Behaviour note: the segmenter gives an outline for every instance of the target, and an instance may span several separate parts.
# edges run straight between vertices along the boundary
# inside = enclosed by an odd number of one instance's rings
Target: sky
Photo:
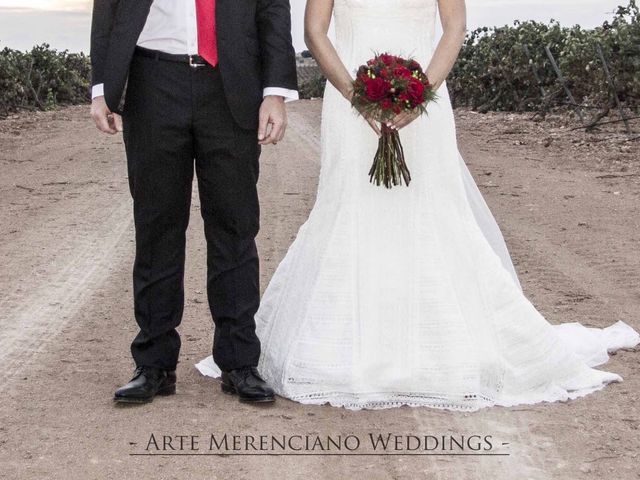
[[[88,51],[90,30],[91,0],[0,0],[0,48],[7,47],[22,50],[30,49],[34,44],[48,43],[58,50]],[[523,20],[533,19],[546,22],[553,18],[565,25],[579,24],[589,28],[598,25],[610,17],[618,4],[626,4],[628,0],[467,0],[467,23],[470,30],[477,27],[510,24],[516,19]],[[290,0],[292,9],[293,39],[297,52],[305,49],[303,38],[303,17],[305,0]]]

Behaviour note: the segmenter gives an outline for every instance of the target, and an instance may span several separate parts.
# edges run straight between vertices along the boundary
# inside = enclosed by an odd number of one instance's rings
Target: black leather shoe
[[[137,367],[134,376],[131,381],[119,389],[115,392],[114,401],[120,403],[133,403],[138,404],[151,402],[156,395],[171,395],[176,393],[176,374],[175,370],[170,371],[149,367]]]
[[[260,376],[255,366],[245,366],[229,371],[223,371],[221,376],[222,382],[221,388],[223,392],[231,395],[238,394],[240,402],[261,403],[270,403],[275,401],[275,395],[273,391]]]

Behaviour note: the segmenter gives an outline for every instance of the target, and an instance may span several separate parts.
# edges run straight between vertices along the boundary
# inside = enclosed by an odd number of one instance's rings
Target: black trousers
[[[194,168],[197,177],[207,248],[207,290],[209,305],[215,324],[213,355],[219,367],[225,371],[246,365],[257,365],[260,353],[260,344],[255,332],[254,316],[259,304],[259,264],[255,241],[259,226],[259,205],[256,185],[259,173],[260,146],[257,142],[257,131],[243,129],[236,124],[228,108],[218,68],[207,66],[194,68],[189,65],[135,55],[131,67],[123,114],[124,134],[131,194],[133,198],[136,244],[133,283],[135,317],[140,329],[130,347],[136,365],[173,369],[177,365],[181,342],[176,328],[181,322],[184,305],[185,233],[188,226]]]

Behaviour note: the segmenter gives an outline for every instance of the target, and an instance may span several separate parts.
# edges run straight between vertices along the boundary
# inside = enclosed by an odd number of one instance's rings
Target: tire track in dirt
[[[123,202],[112,210],[94,232],[89,237],[71,235],[61,240],[70,248],[66,255],[56,257],[54,263],[32,270],[14,290],[4,294],[5,298],[0,303],[3,324],[0,339],[0,362],[3,366],[1,387],[5,388],[10,380],[28,367],[33,357],[46,348],[49,342],[53,341],[62,329],[97,291],[116,265],[114,253],[118,245],[124,241],[124,235],[131,232],[132,222],[129,202]],[[31,232],[38,235],[46,233]]]

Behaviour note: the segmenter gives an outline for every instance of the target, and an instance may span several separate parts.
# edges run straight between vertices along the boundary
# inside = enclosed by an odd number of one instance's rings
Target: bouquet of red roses
[[[374,118],[381,122],[381,135],[377,151],[369,173],[371,182],[378,186],[382,184],[387,188],[404,183],[408,186],[411,179],[404,157],[398,131],[387,126],[387,122],[403,111],[425,113],[427,103],[435,99],[436,95],[426,75],[417,61],[384,53],[377,55],[359,68],[354,83],[354,92],[351,105],[361,114],[369,118]]]

